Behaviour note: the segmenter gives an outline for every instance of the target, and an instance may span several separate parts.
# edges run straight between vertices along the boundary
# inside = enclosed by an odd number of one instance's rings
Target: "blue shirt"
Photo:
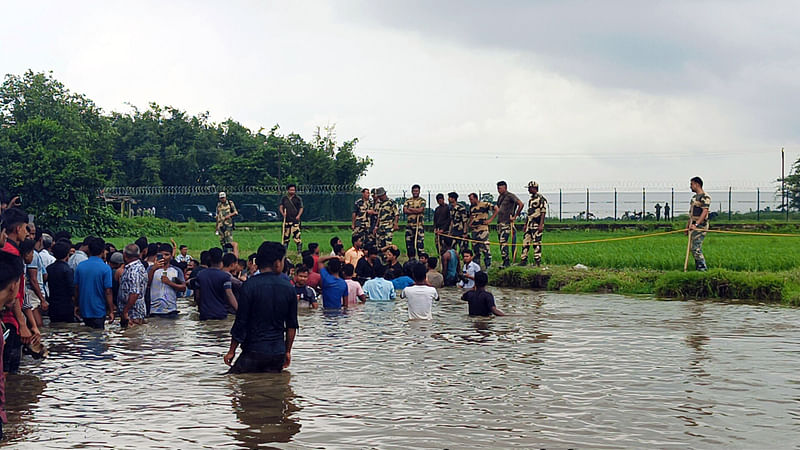
[[[230,274],[217,268],[208,268],[203,270],[197,275],[196,280],[195,287],[199,289],[199,299],[196,300],[199,312],[199,320],[218,320],[225,319],[229,311],[230,304],[227,295],[227,290],[232,290],[232,284]]]
[[[348,295],[348,290],[346,282],[343,280],[330,274],[326,268],[322,268],[320,271],[322,289],[323,305],[324,308],[342,308],[342,298]]]
[[[106,305],[105,289],[112,289],[112,270],[102,259],[96,256],[92,256],[77,265],[74,275],[74,282],[79,288],[79,307],[81,318],[105,318],[107,314]]]
[[[395,290],[402,290],[410,286],[414,285],[413,279],[408,276],[402,276],[391,281]]]
[[[388,301],[396,298],[396,292],[393,283],[383,278],[374,278],[365,282],[363,286],[364,291],[371,301]]]

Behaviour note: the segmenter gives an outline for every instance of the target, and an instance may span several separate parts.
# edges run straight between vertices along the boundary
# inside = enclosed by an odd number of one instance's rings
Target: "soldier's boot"
[[[511,264],[509,259],[504,259],[503,262],[503,268],[505,268],[510,267],[510,263]]]
[[[302,253],[302,249],[303,247],[302,243],[298,243],[297,246],[297,252],[298,254]]]
[[[708,271],[706,266],[705,261],[699,260],[701,261],[696,261],[696,270],[702,272]]]
[[[484,257],[484,262],[487,269],[491,266],[492,259],[491,256],[488,255]]]
[[[528,262],[527,258],[522,258],[520,262],[519,261],[518,266],[527,266]]]
[[[540,267],[541,265],[541,260],[539,259],[535,259],[534,263],[536,267]]]

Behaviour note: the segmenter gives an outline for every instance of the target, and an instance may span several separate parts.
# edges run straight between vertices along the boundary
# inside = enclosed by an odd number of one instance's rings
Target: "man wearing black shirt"
[[[385,252],[384,255],[386,260],[387,272],[391,272],[394,278],[398,278],[404,275],[405,273],[403,265],[399,263],[398,258],[400,254],[400,250],[396,246],[392,245],[385,248]]]
[[[378,258],[378,250],[373,246],[367,247],[367,256],[360,259],[359,260],[356,266],[356,281],[362,284],[368,280],[375,277],[375,267],[381,264]]]
[[[442,193],[438,193],[436,197],[438,205],[434,212],[434,229],[436,233],[435,238],[435,242],[438,253],[440,257],[443,251],[442,248],[439,233],[448,233],[450,229],[450,209]]]
[[[242,345],[242,353],[230,369],[230,373],[263,372],[279,372],[290,365],[292,348],[298,326],[298,303],[294,287],[279,275],[282,273],[286,251],[282,244],[274,242],[265,242],[259,247],[257,259],[260,274],[249,279],[242,286],[237,313],[231,332],[232,337],[229,351],[224,357],[224,363],[231,365],[235,356],[236,348]]]
[[[48,311],[51,323],[64,322],[70,323],[75,322],[75,309],[73,300],[74,288],[74,271],[67,263],[69,256],[70,247],[68,243],[63,241],[59,241],[53,246],[52,251],[56,261],[47,267],[47,272],[48,276],[47,281],[50,298],[50,306]]]

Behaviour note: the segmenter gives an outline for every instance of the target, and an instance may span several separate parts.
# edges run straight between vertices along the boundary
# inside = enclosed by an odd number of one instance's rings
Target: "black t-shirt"
[[[387,272],[391,272],[393,274],[394,278],[398,278],[404,275],[404,270],[402,265],[398,262],[394,264],[387,268]]]
[[[200,297],[196,299],[200,316],[200,320],[215,319],[225,319],[229,311],[230,304],[226,294],[226,289],[232,289],[231,274],[216,268],[206,268],[199,273],[193,284],[195,288],[199,288],[200,292]]]
[[[317,302],[316,297],[315,291],[310,287],[306,285],[301,287],[295,285],[294,287],[298,302],[301,301],[306,301],[312,304]]]
[[[462,300],[467,301],[469,306],[469,316],[490,316],[493,314],[492,309],[495,305],[495,301],[493,296],[490,292],[483,290],[478,291],[474,290],[466,291],[462,296]]]
[[[435,209],[434,216],[433,220],[435,229],[444,230],[448,230],[450,225],[450,211],[448,205],[440,205]]]
[[[368,258],[364,257],[359,260],[356,266],[356,274],[359,282],[363,284],[366,280],[374,277],[374,269],[373,265],[369,263]],[[380,262],[376,260],[375,265],[380,264]]]
[[[303,208],[303,204],[302,199],[296,195],[291,198],[288,196],[284,196],[281,201],[281,205],[285,209],[286,213],[286,223],[292,223],[292,224],[297,222],[296,217],[299,212],[299,210]]]
[[[268,355],[277,355],[286,353],[285,334],[288,328],[299,329],[297,313],[299,308],[294,286],[286,280],[274,273],[262,273],[247,280],[243,285],[241,290],[238,310],[231,332],[232,337],[242,345],[243,350],[257,352]]]
[[[46,268],[48,276],[49,301],[50,307],[49,314],[52,322],[72,322],[74,317],[74,305],[72,299],[74,292],[74,272],[65,261],[57,261]]]

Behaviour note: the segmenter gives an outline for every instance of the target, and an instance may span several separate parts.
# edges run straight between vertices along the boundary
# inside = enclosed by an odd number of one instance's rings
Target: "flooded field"
[[[152,319],[148,325],[123,332],[115,325],[102,333],[76,325],[48,329],[49,359],[36,363],[25,356],[22,373],[7,379],[8,420],[6,446],[26,448],[110,447],[227,448],[264,446],[297,448],[314,447],[442,448],[509,447],[747,447],[770,448],[795,446],[800,440],[800,310],[769,306],[698,302],[672,302],[599,295],[573,295],[494,289],[499,305],[510,317],[469,318],[456,290],[443,290],[431,323],[408,323],[404,303],[368,303],[346,312],[303,312],[290,370],[278,375],[226,375],[222,357],[228,347],[231,321],[198,323],[196,309],[184,301],[178,320]]]

